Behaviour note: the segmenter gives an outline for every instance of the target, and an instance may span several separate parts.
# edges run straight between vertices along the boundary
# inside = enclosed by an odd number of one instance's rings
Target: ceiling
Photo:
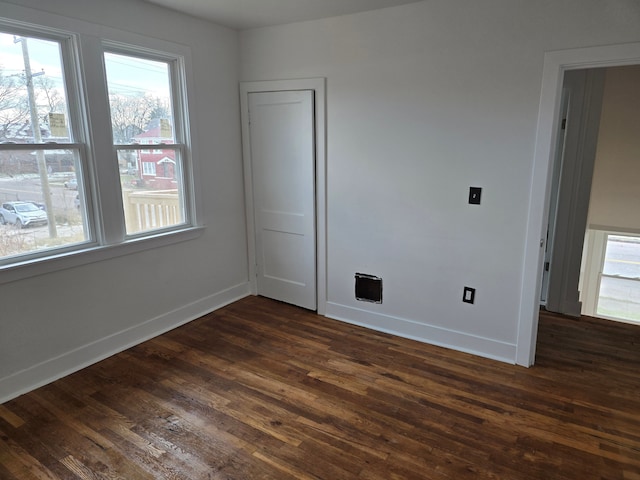
[[[420,0],[145,0],[151,3],[212,21],[218,24],[238,29],[244,29],[318,19],[406,4],[415,2]]]

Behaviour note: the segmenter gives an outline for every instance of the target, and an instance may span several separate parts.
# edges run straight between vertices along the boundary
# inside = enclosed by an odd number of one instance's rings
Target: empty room
[[[637,207],[639,96],[633,74],[640,62],[640,4],[635,0],[421,0],[0,0],[0,479],[514,479],[640,479],[640,326],[633,320],[614,321],[602,298],[614,283],[628,293],[623,308],[635,309],[640,259],[608,251],[638,245]]]

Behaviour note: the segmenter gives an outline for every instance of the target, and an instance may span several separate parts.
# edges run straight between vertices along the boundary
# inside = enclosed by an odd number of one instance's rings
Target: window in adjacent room
[[[607,234],[606,239],[606,247],[598,291],[597,309],[596,314],[603,317],[640,323],[640,236],[633,235]]]

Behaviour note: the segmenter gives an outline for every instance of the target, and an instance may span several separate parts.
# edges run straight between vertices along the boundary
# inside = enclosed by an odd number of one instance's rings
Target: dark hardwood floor
[[[541,315],[537,364],[532,368],[517,367],[355,327],[262,298],[249,297],[173,331],[0,406],[0,479],[328,479],[575,479],[640,480],[640,327],[591,319],[576,320],[548,314]]]

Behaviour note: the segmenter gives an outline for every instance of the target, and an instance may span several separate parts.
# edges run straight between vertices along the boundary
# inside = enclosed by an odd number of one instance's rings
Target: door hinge
[[[545,262],[544,267],[545,271],[548,272],[549,272],[550,264],[550,262]]]
[[[567,119],[566,118],[562,120],[561,125],[561,129],[563,130],[567,129],[566,128]]]

